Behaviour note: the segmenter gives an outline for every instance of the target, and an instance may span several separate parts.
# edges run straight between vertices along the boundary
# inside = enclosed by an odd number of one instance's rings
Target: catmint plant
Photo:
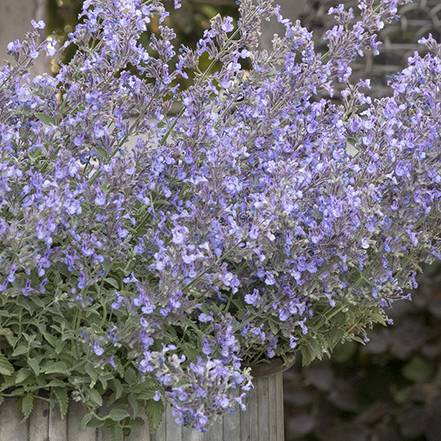
[[[328,353],[343,339],[367,341],[363,329],[375,322],[388,323],[384,310],[395,300],[408,297],[402,289],[414,286],[419,264],[441,257],[439,113],[440,47],[431,37],[422,40],[432,54],[410,58],[408,67],[391,79],[393,96],[374,102],[368,97],[369,79],[351,84],[351,61],[370,50],[378,54],[377,32],[397,15],[397,7],[408,0],[360,0],[358,11],[330,8],[338,23],[326,33],[328,52],[316,54],[309,30],[285,20],[271,0],[239,0],[240,21],[216,15],[195,48],[173,46],[174,31],[165,25],[167,13],[159,0],[85,0],[80,23],[61,49],[75,44],[77,54],[54,76],[30,77],[29,70],[37,56],[55,55],[53,41],[40,43],[39,33],[45,24],[33,22],[34,29],[23,42],[12,42],[7,46],[16,63],[7,63],[0,69],[0,256],[0,400],[15,395],[24,418],[30,415],[35,399],[46,399],[66,414],[69,398],[83,402],[87,409],[84,426],[110,426],[115,440],[142,424],[137,407],[144,406],[153,431],[159,425],[165,400],[172,404],[175,421],[204,432],[214,419],[243,406],[243,397],[253,385],[251,365],[301,352],[305,364]],[[285,26],[285,36],[275,36],[271,53],[258,48],[261,22],[273,18]],[[207,56],[213,63],[205,70],[199,69],[199,59]],[[149,47],[143,47],[138,40],[146,32],[151,35]],[[159,31],[153,34],[148,24],[159,15]],[[182,89],[180,81],[193,75],[192,86]],[[333,99],[335,86],[342,88],[340,101]],[[102,409],[113,402],[118,406],[109,412]]]

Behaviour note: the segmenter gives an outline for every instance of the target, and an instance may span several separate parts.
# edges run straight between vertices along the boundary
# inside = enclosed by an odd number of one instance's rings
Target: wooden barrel
[[[202,434],[176,424],[171,415],[170,406],[167,407],[165,417],[158,430],[154,435],[149,434],[148,424],[126,437],[124,441],[284,441],[283,398],[283,374],[279,373],[275,375],[254,380],[255,388],[249,392],[245,402],[247,407],[246,411],[238,411],[234,414],[228,414],[220,421],[214,424],[208,432]],[[50,409],[48,403],[40,400],[36,402],[34,410],[29,419],[23,423],[18,413],[15,403],[15,399],[9,398],[0,406],[0,441],[111,441],[110,432],[107,428],[93,429],[83,429],[80,423],[85,412],[79,403],[71,403],[67,415],[62,421],[58,409]]]

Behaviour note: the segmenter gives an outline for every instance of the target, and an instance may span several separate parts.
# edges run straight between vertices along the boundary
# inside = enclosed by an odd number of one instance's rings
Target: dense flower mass
[[[386,320],[382,309],[403,296],[402,289],[414,285],[418,265],[441,257],[441,171],[439,131],[441,68],[439,45],[430,37],[422,41],[433,53],[421,58],[417,53],[391,83],[394,96],[374,102],[360,90],[370,88],[368,79],[351,85],[351,61],[370,49],[377,53],[380,46],[375,33],[397,16],[397,7],[407,0],[360,0],[359,11],[345,10],[343,4],[329,10],[338,23],[327,33],[328,53],[316,54],[309,31],[283,18],[271,0],[240,0],[241,21],[215,16],[195,49],[182,48],[177,55],[172,43],[174,33],[163,22],[167,14],[159,0],[85,0],[81,23],[67,41],[79,47],[74,59],[53,78],[45,76],[30,77],[29,68],[40,53],[54,54],[53,43],[38,43],[40,22],[24,42],[11,42],[7,48],[16,61],[0,69],[0,235],[1,239],[0,294],[5,312],[24,302],[31,317],[26,329],[40,342],[29,356],[41,353],[49,334],[62,336],[64,331],[47,317],[44,330],[37,322],[54,303],[70,327],[73,344],[71,359],[60,350],[53,357],[68,367],[84,359],[96,370],[111,375],[105,383],[66,380],[76,397],[90,406],[94,388],[104,393],[111,378],[122,378],[131,362],[142,380],[155,382],[149,400],[169,399],[177,422],[204,431],[212,419],[242,404],[243,394],[252,387],[250,364],[301,350],[305,363],[330,351],[341,339],[357,337],[371,323]],[[273,39],[273,52],[259,50],[260,23],[273,16],[286,27],[285,36]],[[138,42],[155,14],[161,23],[147,49]],[[10,337],[3,351],[11,361],[18,360],[17,341]],[[179,79],[194,73],[194,84],[186,90],[179,89]],[[201,55],[214,61],[204,73],[197,68]],[[335,83],[344,83],[341,102],[332,99]],[[10,317],[0,313],[0,327],[7,328]],[[24,331],[11,325],[18,339]],[[40,383],[41,390],[60,386]],[[6,379],[1,391],[12,385]],[[170,115],[172,104],[179,112]],[[38,388],[23,393],[38,394]]]

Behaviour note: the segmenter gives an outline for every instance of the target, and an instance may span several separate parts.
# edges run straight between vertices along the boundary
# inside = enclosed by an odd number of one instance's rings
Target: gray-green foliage
[[[93,349],[93,340],[107,334],[101,323],[102,309],[100,304],[92,305],[87,309],[81,308],[75,300],[63,295],[49,295],[3,297],[0,314],[0,403],[7,397],[16,397],[19,410],[24,419],[28,418],[37,399],[47,400],[51,406],[58,406],[63,418],[67,413],[70,399],[82,402],[88,411],[83,420],[84,427],[109,427],[114,440],[122,439],[120,434],[127,434],[144,423],[139,414],[145,408],[151,430],[156,430],[162,417],[164,403],[152,400],[159,387],[153,380],[142,378],[130,353],[115,340],[114,344],[115,356],[111,359],[114,366],[96,355]]]

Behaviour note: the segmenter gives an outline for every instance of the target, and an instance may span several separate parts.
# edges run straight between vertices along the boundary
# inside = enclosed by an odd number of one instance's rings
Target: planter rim
[[[254,365],[251,365],[251,374],[255,379],[259,379],[276,375],[285,371],[292,367],[294,363],[295,359],[295,355],[291,354],[287,356],[286,355],[285,360],[281,358],[275,358],[270,360],[264,361]]]

